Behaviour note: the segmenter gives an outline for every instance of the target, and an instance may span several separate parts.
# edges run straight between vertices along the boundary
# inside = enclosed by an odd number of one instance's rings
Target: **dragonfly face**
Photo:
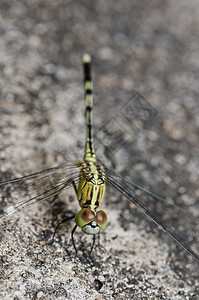
[[[105,228],[107,224],[107,216],[105,212],[101,210],[101,211],[96,212],[88,208],[83,208],[76,214],[75,219],[75,221],[77,225],[81,228],[82,228],[82,231],[87,234],[97,234],[100,230]]]

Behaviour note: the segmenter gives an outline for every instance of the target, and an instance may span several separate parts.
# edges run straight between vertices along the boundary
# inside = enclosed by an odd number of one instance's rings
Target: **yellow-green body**
[[[104,196],[105,190],[105,182],[106,178],[105,174],[104,169],[101,165],[96,162],[96,157],[93,145],[93,134],[92,130],[93,120],[93,86],[91,76],[91,57],[86,53],[83,57],[84,77],[85,92],[86,108],[86,142],[84,158],[84,162],[79,162],[75,164],[81,167],[79,177],[79,182],[77,192],[77,198],[79,202],[81,209],[76,215],[75,220],[77,225],[81,227],[84,232],[90,234],[95,234],[106,226],[107,222],[107,217],[104,211],[96,212],[96,210],[101,204]],[[82,218],[82,216],[85,212],[85,214]],[[82,220],[83,217],[86,220]],[[89,218],[87,215],[88,212]]]
[[[79,202],[80,207],[85,207],[89,208],[94,211],[101,205],[105,191],[105,177],[103,167],[93,162],[89,162],[87,163],[83,163],[80,173],[79,177],[79,181],[77,193],[77,198]]]

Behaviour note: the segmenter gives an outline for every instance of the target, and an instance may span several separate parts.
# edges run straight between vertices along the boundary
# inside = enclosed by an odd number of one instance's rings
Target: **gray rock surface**
[[[162,203],[155,208],[161,219],[181,232],[181,236],[198,254],[199,226],[199,152],[198,143],[199,117],[198,97],[199,39],[198,23],[199,17],[199,0],[184,1],[145,1],[102,1],[66,1],[61,0],[27,1],[2,0],[0,4],[0,159],[0,181],[6,180],[72,161],[81,160],[83,156],[85,133],[81,57],[86,51],[92,55],[95,98],[94,118],[97,153],[107,166],[155,192],[168,200],[174,199],[175,203],[185,210],[186,214],[177,209],[165,211],[166,204]],[[75,236],[79,253],[76,257],[70,238],[73,222],[63,225],[58,232],[53,246],[47,246],[57,223],[67,211],[76,212],[78,208],[73,191],[67,191],[54,203],[43,201],[27,208],[1,223],[0,264],[0,299],[199,299],[199,264],[182,249],[162,233],[117,192],[112,188],[107,191],[103,206],[109,216],[109,224],[100,239],[100,248],[97,244],[90,258],[88,254],[92,239],[78,232]],[[102,129],[105,125],[119,134],[119,142],[115,143]],[[139,109],[134,92],[137,89],[148,101],[141,99],[148,110]]]

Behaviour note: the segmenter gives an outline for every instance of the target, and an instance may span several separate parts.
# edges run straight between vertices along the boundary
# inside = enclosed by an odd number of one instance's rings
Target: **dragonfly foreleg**
[[[77,225],[75,225],[71,233],[71,237],[73,246],[77,254],[77,249],[75,245],[74,238],[74,233],[77,227]]]
[[[51,242],[48,244],[51,245],[54,243],[54,239],[57,231],[60,225],[74,218],[75,216],[74,214],[73,216],[63,219],[62,221],[58,223],[53,234],[53,236]],[[73,234],[74,233],[77,226],[76,225],[72,232],[72,242],[76,252],[77,252],[77,250],[74,243]],[[77,188],[74,180],[71,180],[71,182],[74,188],[76,195],[77,193]],[[53,201],[56,199],[57,195],[53,198],[52,202]],[[63,190],[65,187],[64,185]]]
[[[71,233],[71,237],[73,246],[77,254],[77,251],[78,253],[76,246],[75,247],[74,234],[77,227],[77,225],[75,225]],[[89,254],[89,256],[90,256],[93,250],[96,240],[96,235],[93,235],[93,240]]]
[[[93,235],[93,240],[92,245],[90,250],[89,255],[90,256],[93,250],[95,243],[96,239],[96,235]]]
[[[56,202],[55,201],[59,196],[59,195],[60,194],[62,190],[64,190],[67,185],[68,187],[68,184],[72,183],[73,186],[76,194],[77,196],[77,188],[74,180],[72,179],[70,179],[61,189],[59,193],[59,194],[57,194],[51,199],[53,200],[50,200],[50,203]]]
[[[72,216],[71,216],[62,220],[62,221],[58,223],[53,234],[53,236],[51,242],[48,244],[51,245],[54,243],[54,239],[57,231],[60,225],[74,218],[76,216],[74,215]]]
[[[72,183],[76,194],[77,196],[77,188],[74,180],[71,180]]]

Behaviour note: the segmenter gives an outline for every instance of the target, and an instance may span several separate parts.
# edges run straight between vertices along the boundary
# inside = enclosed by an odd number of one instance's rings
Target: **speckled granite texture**
[[[198,144],[199,118],[198,93],[199,53],[199,0],[173,1],[102,0],[90,1],[45,0],[7,1],[1,0],[0,5],[0,168],[1,181],[65,163],[82,159],[85,139],[84,110],[81,59],[83,53],[88,52],[93,56],[94,102],[96,149],[100,158],[116,172],[129,177],[167,199],[172,199],[187,212],[181,219],[178,210],[164,211],[164,203],[157,208],[161,218],[180,230],[183,238],[198,252],[199,228],[199,151]],[[51,237],[54,227],[65,211],[77,211],[78,207],[72,190],[62,195],[57,203],[42,202],[22,211],[1,225],[0,238],[0,299],[165,299],[199,299],[199,264],[143,217],[135,212],[135,208],[112,189],[108,189],[103,204],[110,221],[100,240],[101,247],[96,247],[90,259],[87,255],[91,239],[78,231],[75,237],[80,251],[76,257],[70,238],[73,221],[60,228],[53,246],[44,245]],[[121,128],[120,146],[112,144],[108,138],[102,142],[102,127],[108,124]],[[137,104],[133,95],[136,89],[148,100],[141,103],[147,105],[148,114],[138,115],[134,112],[129,120],[127,103],[135,109]]]

